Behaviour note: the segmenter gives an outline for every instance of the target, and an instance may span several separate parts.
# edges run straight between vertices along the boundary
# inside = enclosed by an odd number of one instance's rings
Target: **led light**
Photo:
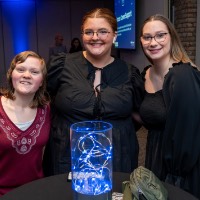
[[[91,195],[99,195],[111,191],[112,187],[112,125],[108,123],[101,121],[87,121],[74,124],[71,127],[71,148],[72,170],[72,188],[77,192],[82,194]]]
[[[2,1],[2,12],[6,22],[9,26],[11,30],[13,43],[14,53],[16,54],[22,51],[28,50],[29,48],[29,38],[30,40],[29,29],[30,29],[32,24],[35,23],[34,20],[35,18],[33,17],[35,13],[35,1],[31,0],[20,0],[22,1],[16,0],[12,1],[10,0]]]

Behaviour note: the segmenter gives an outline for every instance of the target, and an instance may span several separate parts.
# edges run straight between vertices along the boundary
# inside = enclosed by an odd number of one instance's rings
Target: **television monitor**
[[[135,28],[136,30],[135,23],[135,9],[136,11],[135,4],[135,0],[115,0],[115,5],[114,7],[115,11],[115,15],[117,19],[118,28],[118,32],[116,41],[115,42],[115,47],[121,49],[134,49],[136,48],[135,43]]]

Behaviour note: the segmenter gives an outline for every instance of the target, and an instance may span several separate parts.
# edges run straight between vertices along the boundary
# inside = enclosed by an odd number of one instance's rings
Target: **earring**
[[[116,39],[116,37],[114,37],[113,40],[113,45],[115,43]]]

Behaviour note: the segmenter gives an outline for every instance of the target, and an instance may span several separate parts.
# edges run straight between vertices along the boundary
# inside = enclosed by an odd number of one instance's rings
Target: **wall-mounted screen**
[[[125,49],[135,49],[135,9],[135,0],[115,0],[115,14],[117,19],[118,27],[118,34],[117,38],[115,42],[115,46],[116,48]]]

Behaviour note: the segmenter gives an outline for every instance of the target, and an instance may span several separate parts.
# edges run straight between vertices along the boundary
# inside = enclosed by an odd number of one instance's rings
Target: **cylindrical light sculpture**
[[[112,194],[111,192],[112,188],[112,124],[102,121],[84,121],[76,123],[71,126],[71,150],[72,172],[72,188],[74,192],[74,200],[84,200],[88,199],[93,200],[111,200]]]

